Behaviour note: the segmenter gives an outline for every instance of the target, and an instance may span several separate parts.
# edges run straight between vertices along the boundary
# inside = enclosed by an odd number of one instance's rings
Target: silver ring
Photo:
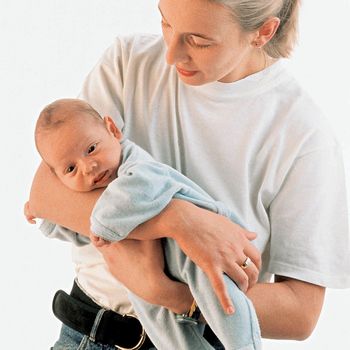
[[[245,269],[249,267],[252,262],[250,258],[248,256],[245,261],[240,267],[243,269]]]

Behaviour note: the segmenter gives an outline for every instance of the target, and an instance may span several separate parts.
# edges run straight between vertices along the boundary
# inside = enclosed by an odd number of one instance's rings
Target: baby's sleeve
[[[70,242],[76,245],[77,246],[83,246],[88,244],[91,243],[90,239],[87,237],[78,233],[61,226],[45,220],[44,219],[40,226],[40,229],[45,236],[49,238],[55,238],[64,241]]]
[[[175,194],[183,189],[183,185],[175,180],[170,176],[168,168],[157,162],[137,162],[128,166],[123,173],[109,185],[99,199],[92,213],[91,220],[91,231],[98,236],[109,241],[116,242],[123,239],[135,228],[139,225],[160,213],[167,205],[171,200]]]

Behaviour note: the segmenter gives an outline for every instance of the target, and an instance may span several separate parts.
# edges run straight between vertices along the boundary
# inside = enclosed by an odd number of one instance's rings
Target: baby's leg
[[[254,308],[248,298],[237,287],[235,283],[226,276],[225,277],[229,293],[235,306],[235,312],[232,316],[225,313],[216,295],[206,274],[187,257],[173,240],[167,238],[164,242],[164,251],[170,273],[177,279],[189,285],[190,289],[206,320],[214,332],[227,349],[234,350],[239,349],[243,350],[261,349],[260,330]],[[177,323],[174,314],[162,307],[151,305],[136,297],[132,297],[132,302],[139,317],[147,332],[158,349],[182,349],[186,350],[201,349],[213,349],[206,340],[202,337],[201,328],[194,326]]]
[[[112,243],[110,242],[105,240],[100,237],[99,237],[91,232],[90,233],[90,239],[93,245],[98,248],[103,247],[103,246],[107,247]]]
[[[225,275],[225,279],[228,289],[229,294],[235,307],[235,313],[231,315],[226,314],[221,305],[212,287],[209,279],[206,274],[185,255],[174,240],[168,239],[164,242],[164,252],[170,273],[176,278],[183,282],[188,284],[193,295],[204,317],[212,329],[226,349],[240,349],[244,350],[253,349],[261,349],[261,345],[260,330],[257,317],[253,306],[251,302],[232,280]]]

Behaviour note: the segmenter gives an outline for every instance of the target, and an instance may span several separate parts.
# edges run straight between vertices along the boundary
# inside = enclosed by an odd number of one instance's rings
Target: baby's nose
[[[84,176],[88,175],[93,172],[96,167],[96,162],[95,162],[92,160],[88,160],[84,162],[82,168],[82,172]]]

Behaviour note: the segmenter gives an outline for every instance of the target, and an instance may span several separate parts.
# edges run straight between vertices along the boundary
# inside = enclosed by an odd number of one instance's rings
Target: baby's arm
[[[31,214],[29,207],[29,201],[27,201],[24,206],[24,214],[28,223],[32,224],[36,224],[36,222],[37,221],[33,220],[37,218]]]

